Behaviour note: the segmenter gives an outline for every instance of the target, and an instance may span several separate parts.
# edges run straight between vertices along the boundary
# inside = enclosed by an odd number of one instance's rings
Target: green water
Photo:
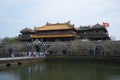
[[[14,67],[15,68],[10,67],[6,69],[0,70],[0,80],[120,80],[120,65],[111,65],[95,64],[89,64],[74,62],[44,62],[45,63],[40,63],[29,65],[22,65]]]

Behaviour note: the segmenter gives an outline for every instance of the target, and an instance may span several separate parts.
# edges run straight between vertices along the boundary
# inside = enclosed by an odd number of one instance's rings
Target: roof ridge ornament
[[[69,24],[70,24],[70,20],[66,23]]]
[[[50,25],[51,24],[47,22],[46,25]]]

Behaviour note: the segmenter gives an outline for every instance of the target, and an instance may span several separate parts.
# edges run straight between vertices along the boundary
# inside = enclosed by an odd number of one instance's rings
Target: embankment
[[[97,63],[100,64],[98,63],[109,64],[120,64],[120,57],[116,56],[59,56],[61,55],[57,56],[53,55],[55,56],[47,56],[46,61],[50,61],[55,62],[63,61],[76,62],[89,63]]]
[[[41,58],[37,57],[39,58],[35,57],[37,58],[29,58],[17,59],[19,58],[15,59],[9,58],[4,59],[6,58],[1,58],[0,63],[0,67],[5,66],[11,66],[24,64],[28,64],[31,63],[29,64],[33,63],[45,61],[45,58]]]

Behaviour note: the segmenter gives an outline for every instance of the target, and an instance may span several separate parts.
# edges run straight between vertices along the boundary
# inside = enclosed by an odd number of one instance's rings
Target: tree
[[[0,43],[2,43],[2,39],[0,37]]]
[[[72,43],[70,45],[69,51],[73,52],[74,53],[77,55],[88,55],[89,53],[89,49],[90,51],[91,47],[92,49],[95,44],[91,42],[87,41],[88,42],[84,42],[80,40],[74,40],[76,41],[72,41]]]
[[[9,43],[14,42],[18,42],[17,38],[15,37],[10,37],[12,38],[8,37],[6,37],[1,41],[4,42],[8,42]]]
[[[48,49],[48,51],[52,51],[53,54],[61,54],[62,51],[66,49],[64,42],[58,42],[60,41],[53,43],[53,45],[51,45]]]

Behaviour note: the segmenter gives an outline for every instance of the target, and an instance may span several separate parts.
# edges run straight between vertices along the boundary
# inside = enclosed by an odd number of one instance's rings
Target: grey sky
[[[36,26],[42,26],[46,24],[46,22],[53,23],[62,22],[60,23],[66,22],[70,20],[73,25],[74,23],[76,27],[80,26],[81,25],[93,25],[97,23],[97,22],[101,24],[104,22],[104,21],[109,23],[111,27],[107,28],[110,35],[115,36],[117,40],[118,38],[120,41],[120,32],[119,34],[120,26],[119,28],[120,22],[120,0],[0,0],[0,38],[3,38],[7,36],[10,37],[14,37],[19,35],[19,31],[24,28],[27,27],[32,28],[32,29]]]

